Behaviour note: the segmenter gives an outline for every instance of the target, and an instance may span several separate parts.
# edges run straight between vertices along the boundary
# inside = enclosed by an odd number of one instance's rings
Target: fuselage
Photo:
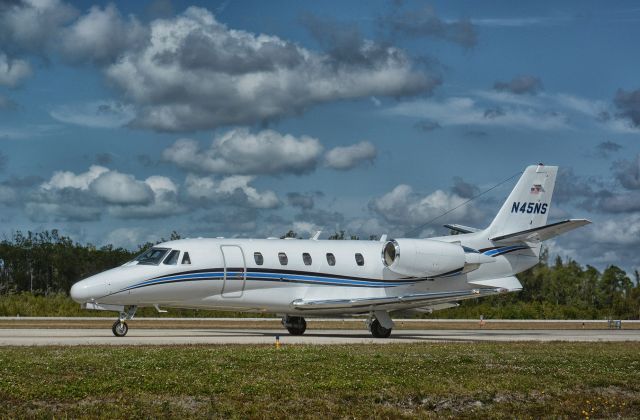
[[[90,302],[108,305],[122,305],[175,307],[287,314],[297,313],[291,302],[302,299],[338,299],[383,297],[442,291],[478,289],[483,281],[511,276],[538,263],[539,246],[496,246],[481,232],[433,238],[427,239],[448,246],[455,244],[465,248],[465,252],[477,252],[493,259],[490,264],[481,264],[475,270],[463,273],[457,272],[441,276],[409,276],[396,273],[384,263],[383,250],[385,242],[352,240],[242,239],[184,239],[157,244],[153,249],[158,250],[154,260],[143,262],[135,260],[76,283],[71,290],[72,299],[84,304]],[[344,309],[336,310],[321,309],[305,312],[312,315],[363,313],[362,308]]]

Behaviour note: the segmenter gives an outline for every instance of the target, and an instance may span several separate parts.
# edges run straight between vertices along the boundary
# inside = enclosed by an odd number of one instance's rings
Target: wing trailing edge
[[[514,276],[509,276],[507,277],[499,278],[483,280],[474,281],[470,281],[469,283],[475,285],[483,287],[490,287],[506,289],[510,292],[520,291],[523,287],[519,280]]]
[[[468,290],[411,294],[400,296],[371,297],[340,299],[317,299],[313,300],[301,299],[294,300],[291,304],[292,309],[303,311],[311,310],[362,309],[363,312],[374,309],[378,310],[407,308],[424,306],[428,304],[446,303],[509,292],[504,288],[478,288]]]

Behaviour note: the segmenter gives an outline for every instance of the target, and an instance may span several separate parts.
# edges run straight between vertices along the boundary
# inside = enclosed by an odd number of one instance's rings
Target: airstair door
[[[246,278],[246,264],[244,254],[242,248],[236,245],[222,245],[221,248],[224,264],[224,280],[222,292],[222,297],[227,298],[237,298],[242,296],[244,290]]]

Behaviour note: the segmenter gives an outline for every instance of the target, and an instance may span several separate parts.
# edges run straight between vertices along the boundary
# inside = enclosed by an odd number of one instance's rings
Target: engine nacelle
[[[426,239],[399,239],[387,241],[382,250],[382,257],[384,265],[397,274],[414,277],[434,277],[465,268],[465,253],[462,247],[458,244]]]

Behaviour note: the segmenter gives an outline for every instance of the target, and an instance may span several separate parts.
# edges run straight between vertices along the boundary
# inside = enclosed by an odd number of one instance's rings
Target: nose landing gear
[[[134,318],[138,306],[130,306],[126,312],[120,312],[119,319],[113,324],[112,329],[114,336],[119,337],[124,337],[128,332],[128,326],[126,321]]]
[[[116,320],[112,327],[112,331],[115,337],[123,337],[127,334],[128,330],[128,326],[126,322],[122,320]]]

